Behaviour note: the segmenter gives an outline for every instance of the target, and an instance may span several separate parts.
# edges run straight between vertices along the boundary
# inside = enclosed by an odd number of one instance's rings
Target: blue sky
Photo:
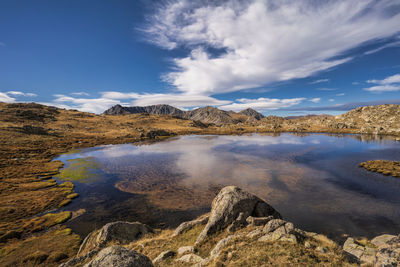
[[[309,0],[289,1],[265,0],[243,1],[165,1],[94,0],[44,1],[1,0],[0,5],[0,102],[34,102],[98,113],[116,104],[135,105],[169,104],[186,110],[207,105],[237,111],[251,107],[265,114],[284,115],[297,115],[313,113],[339,114],[360,105],[400,103],[400,4],[398,0],[353,0],[321,1]]]

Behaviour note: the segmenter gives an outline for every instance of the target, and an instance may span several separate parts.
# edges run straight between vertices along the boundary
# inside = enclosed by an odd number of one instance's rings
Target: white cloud
[[[226,105],[220,106],[221,109],[226,110],[240,111],[250,107],[259,111],[270,110],[275,110],[280,108],[284,108],[294,106],[299,104],[306,99],[304,98],[281,99],[260,98],[256,99],[252,99],[242,98],[243,99],[238,99],[233,103]]]
[[[81,111],[97,113],[101,113],[110,107],[117,104],[123,104],[118,100],[103,98],[95,98],[91,99],[87,98],[76,98],[68,96],[62,95],[55,95],[56,99],[50,104],[55,106],[70,109],[77,109]]]
[[[90,94],[86,92],[74,92],[72,93],[71,94],[71,95],[82,96],[89,96]]]
[[[327,82],[330,80],[328,79],[318,79],[320,80],[316,80],[312,82],[309,83],[311,84],[315,84]]]
[[[15,98],[11,97],[6,93],[0,92],[0,102],[12,103],[15,102]]]
[[[317,90],[322,91],[334,91],[338,89],[334,88],[317,88]]]
[[[17,96],[32,97],[36,97],[37,95],[38,94],[30,93],[26,93],[19,91],[8,91],[7,94],[9,94]]]
[[[334,102],[336,100],[334,99],[329,99],[329,102]]]
[[[314,103],[319,103],[321,100],[321,98],[313,98],[308,101],[310,101]]]
[[[395,74],[397,75],[393,75],[381,80],[367,80],[367,83],[377,84],[375,86],[364,88],[364,90],[372,92],[382,92],[399,91],[400,89],[400,74]]]
[[[349,61],[351,57],[337,58],[350,49],[363,45],[368,41],[386,38],[397,34],[400,29],[400,14],[392,8],[398,4],[397,0],[376,1],[372,0],[360,0],[314,1],[310,0],[288,1],[261,0],[245,1],[196,1],[183,0],[166,2],[149,19],[149,25],[145,30],[153,43],[168,49],[184,46],[191,50],[190,56],[173,59],[177,70],[167,74],[164,78],[182,92],[195,95],[211,95],[262,86],[273,82],[306,77]],[[218,55],[207,52],[209,47],[219,49],[224,52]]]
[[[345,93],[338,93],[340,94],[336,94],[336,96],[345,96]]]
[[[396,42],[389,43],[375,49],[367,51],[363,54],[368,55],[376,53],[384,49],[394,47],[399,47],[400,45],[400,41],[394,41]]]

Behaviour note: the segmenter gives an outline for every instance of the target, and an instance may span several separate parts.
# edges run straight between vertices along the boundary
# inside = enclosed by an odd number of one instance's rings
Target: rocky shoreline
[[[281,264],[287,264],[283,255],[293,253],[298,250],[308,254],[309,260],[308,264],[319,264],[347,266],[362,264],[367,264],[377,266],[397,266],[400,262],[400,236],[390,235],[379,236],[363,244],[349,237],[344,244],[343,249],[333,241],[322,235],[304,231],[295,227],[293,223],[283,220],[281,215],[275,209],[259,198],[234,186],[223,187],[212,203],[211,212],[195,220],[183,223],[170,234],[169,239],[176,239],[183,236],[191,231],[196,227],[200,230],[193,243],[189,240],[175,244],[176,249],[168,249],[160,252],[156,257],[154,253],[149,253],[149,248],[138,251],[132,249],[138,245],[144,247],[141,243],[143,239],[148,243],[159,239],[164,234],[138,222],[118,222],[108,223],[99,230],[92,232],[81,245],[78,255],[59,267],[82,266],[182,266],[250,266],[249,261],[263,266]],[[258,253],[244,257],[237,257],[241,250],[252,248],[258,249]],[[264,257],[280,253],[278,262]],[[275,247],[275,251],[271,254],[270,249],[278,244],[285,245],[285,250]],[[201,248],[212,241],[208,249]],[[300,264],[306,262],[296,262]]]

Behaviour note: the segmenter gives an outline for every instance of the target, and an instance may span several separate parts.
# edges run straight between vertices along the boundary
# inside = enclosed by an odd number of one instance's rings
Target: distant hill
[[[147,114],[168,115],[175,116],[180,118],[189,119],[195,121],[199,121],[205,123],[222,124],[226,124],[242,122],[250,122],[256,120],[260,120],[265,117],[260,113],[250,108],[242,111],[238,113],[231,111],[230,112],[218,109],[218,108],[208,106],[189,111],[183,111],[179,109],[169,105],[161,104],[162,105],[143,106],[145,107],[138,106],[128,107],[124,107],[120,105],[116,105],[105,111],[103,114],[110,115],[121,115],[143,113]]]

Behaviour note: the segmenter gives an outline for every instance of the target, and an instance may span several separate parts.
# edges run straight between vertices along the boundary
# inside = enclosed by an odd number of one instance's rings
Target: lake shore
[[[74,255],[79,247],[80,238],[61,224],[63,216],[60,214],[44,218],[45,214],[49,212],[56,214],[57,209],[68,201],[68,196],[74,192],[70,184],[56,184],[52,178],[62,166],[61,162],[52,161],[57,155],[74,149],[90,147],[99,145],[131,143],[147,140],[156,140],[175,135],[200,134],[237,135],[254,132],[276,134],[288,131],[290,128],[277,128],[272,125],[213,125],[204,126],[190,121],[167,116],[137,114],[121,116],[102,116],[75,111],[63,110],[35,104],[6,104],[0,103],[1,123],[0,121],[1,156],[0,166],[1,170],[0,197],[0,247],[1,264],[8,264],[41,263],[50,266],[55,266],[64,260]],[[299,134],[311,132],[342,133],[360,133],[360,129],[331,129],[314,127],[298,128]]]

